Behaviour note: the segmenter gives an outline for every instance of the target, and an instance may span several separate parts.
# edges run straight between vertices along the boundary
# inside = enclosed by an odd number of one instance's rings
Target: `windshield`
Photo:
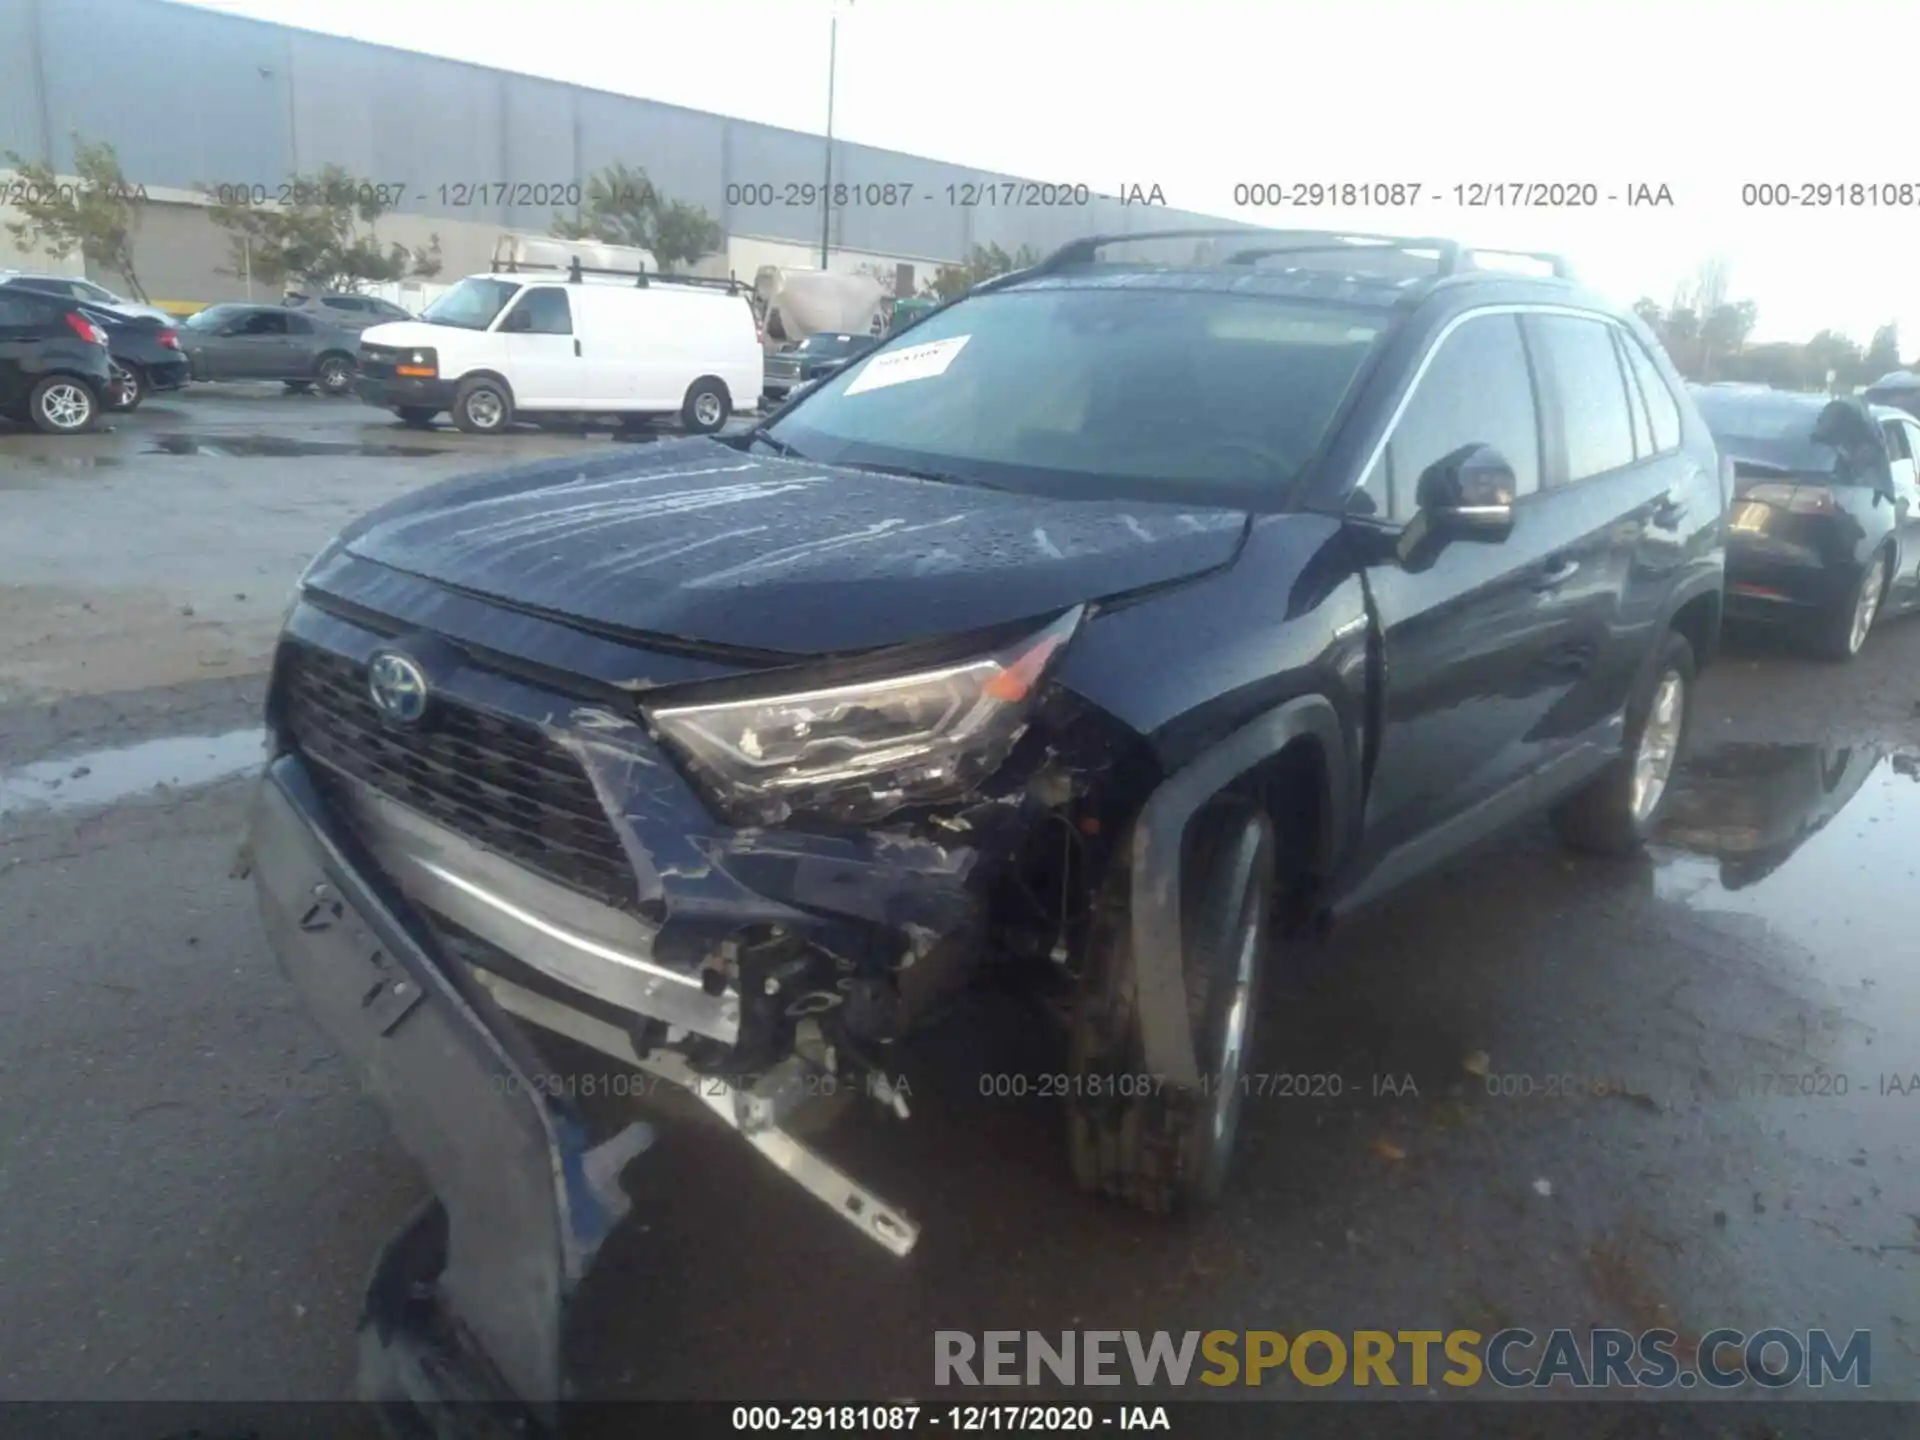
[[[196,330],[216,328],[233,318],[245,307],[234,305],[215,305],[194,313],[182,322],[183,327]]]
[[[768,433],[808,459],[941,473],[959,479],[1066,497],[1274,499],[1314,456],[1364,360],[1386,324],[1383,314],[1301,300],[1209,290],[1092,286],[1018,290],[976,296],[930,317],[903,336],[870,352],[813,391]]]
[[[520,287],[519,282],[481,277],[469,277],[459,282],[422,311],[420,318],[429,323],[485,331]]]

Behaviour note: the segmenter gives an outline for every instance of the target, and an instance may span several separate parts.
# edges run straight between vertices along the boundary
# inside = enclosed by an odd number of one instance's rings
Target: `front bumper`
[[[449,1399],[507,1402],[516,1409],[493,1412],[510,1427],[514,1414],[538,1428],[555,1428],[565,1387],[561,1343],[566,1302],[626,1207],[608,1153],[623,1163],[651,1137],[644,1127],[630,1127],[596,1150],[575,1117],[551,1099],[543,1064],[524,1036],[459,966],[443,962],[431,933],[360,852],[355,837],[334,820],[301,758],[283,755],[271,764],[256,793],[245,854],[266,928],[284,970],[365,1087],[383,1104],[401,1144],[422,1164],[437,1196],[383,1252],[369,1288],[361,1329],[360,1386],[364,1397],[386,1406]]]
[[[362,372],[356,382],[356,393],[365,403],[387,409],[416,408],[441,412],[452,408],[456,386],[451,382],[440,378],[430,379],[367,374]]]

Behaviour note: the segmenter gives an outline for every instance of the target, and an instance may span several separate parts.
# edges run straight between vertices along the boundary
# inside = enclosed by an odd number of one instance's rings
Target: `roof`
[[[1615,308],[1572,283],[1571,268],[1561,257],[1531,252],[1474,251],[1453,241],[1434,237],[1399,237],[1311,231],[1236,230],[1177,230],[1121,236],[1094,236],[1067,244],[1035,266],[987,281],[974,289],[1105,286],[1205,290],[1329,301],[1384,308],[1410,305],[1441,289],[1500,285],[1520,296],[1546,291],[1556,298],[1576,299],[1612,312]],[[1182,243],[1197,239],[1223,241],[1229,253],[1220,260],[1127,259],[1101,252],[1128,245]],[[1552,267],[1551,278],[1482,264],[1481,256],[1517,255]]]

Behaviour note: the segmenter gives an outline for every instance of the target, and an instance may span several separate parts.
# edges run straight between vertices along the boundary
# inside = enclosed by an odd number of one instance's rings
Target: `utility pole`
[[[837,59],[837,20],[840,0],[831,0],[830,43],[824,178],[822,199],[821,268],[825,272],[829,266],[834,99]]]

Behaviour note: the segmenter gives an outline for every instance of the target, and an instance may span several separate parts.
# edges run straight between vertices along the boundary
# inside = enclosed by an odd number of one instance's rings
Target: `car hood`
[[[421,321],[410,320],[381,322],[367,326],[356,333],[362,343],[395,348],[411,348],[430,347],[442,342],[452,327],[432,325]],[[457,333],[478,334],[483,332],[467,330]]]
[[[677,441],[594,461],[550,462],[496,475],[449,481],[405,498],[350,530],[343,545],[355,557],[483,595],[592,624],[693,642],[804,656],[855,651],[995,626],[1199,574],[1229,562],[1242,542],[1248,516],[1240,510],[1108,500],[1059,500],[749,454],[709,439]]]

